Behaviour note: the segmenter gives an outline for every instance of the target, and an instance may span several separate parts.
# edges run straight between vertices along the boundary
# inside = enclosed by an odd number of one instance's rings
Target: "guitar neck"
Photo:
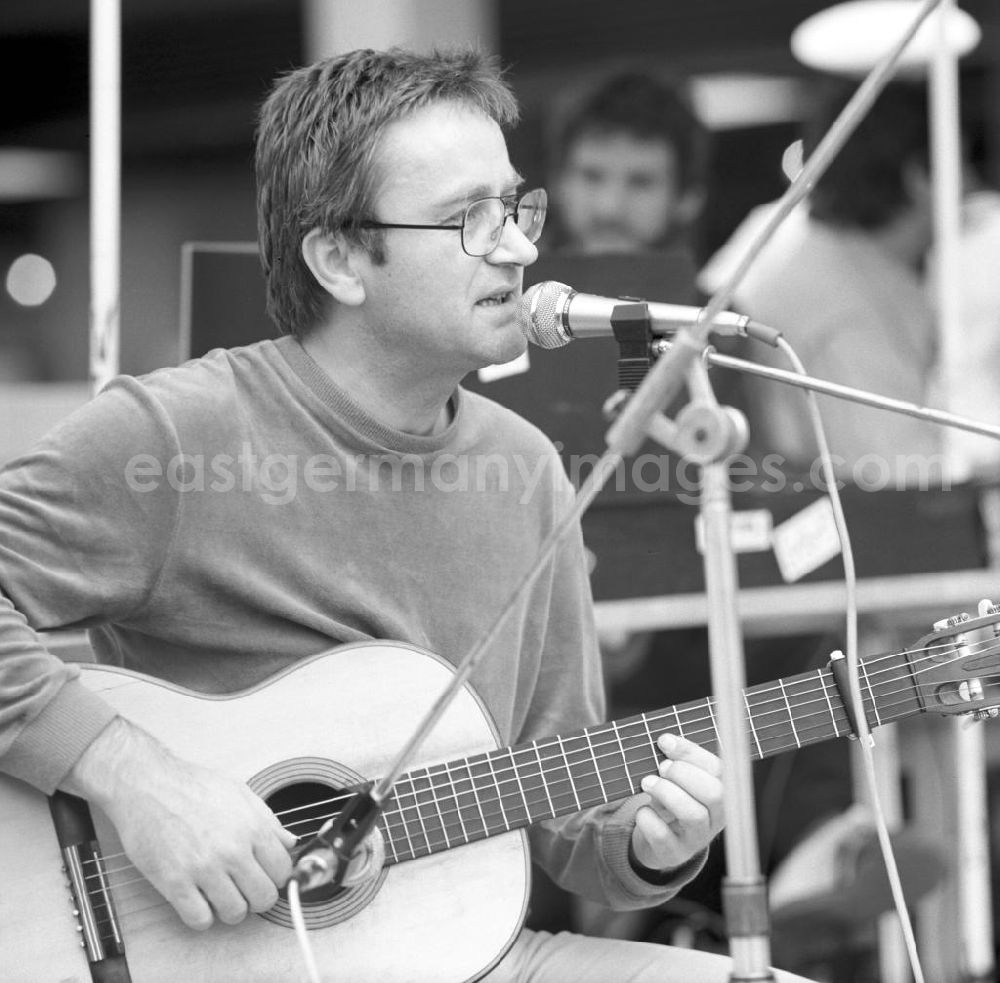
[[[401,862],[516,829],[544,820],[627,798],[638,791],[641,778],[654,772],[663,756],[655,742],[664,732],[685,737],[716,753],[720,751],[714,699],[708,698],[591,727],[567,736],[559,736],[412,771],[399,779],[381,821],[389,862]],[[744,689],[749,743],[754,760],[852,733],[848,715],[830,669],[824,668]],[[872,728],[922,710],[905,651],[871,658],[859,666],[866,716]]]

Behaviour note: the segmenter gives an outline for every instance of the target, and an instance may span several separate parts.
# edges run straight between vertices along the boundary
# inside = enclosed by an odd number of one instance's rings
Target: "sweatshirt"
[[[332,645],[370,639],[398,640],[426,648],[456,665],[490,626],[535,557],[540,543],[572,504],[572,489],[552,444],[532,425],[489,400],[457,388],[447,429],[419,437],[383,426],[333,383],[294,338],[223,351],[139,378],[121,377],[0,473],[0,769],[50,793],[115,714],[111,707],[80,683],[79,670],[46,652],[36,631],[87,627],[96,658],[206,693],[236,692]],[[582,537],[575,525],[529,590],[520,596],[469,680],[489,710],[504,743],[518,744],[580,729],[604,718],[603,686]],[[642,907],[665,901],[701,867],[699,857],[656,886],[639,877],[628,863],[628,846],[640,797],[537,824],[530,830],[533,857],[565,888],[617,908]]]

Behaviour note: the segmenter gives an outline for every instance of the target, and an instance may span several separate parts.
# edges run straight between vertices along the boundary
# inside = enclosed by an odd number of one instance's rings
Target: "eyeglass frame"
[[[515,196],[487,196],[472,201],[465,207],[461,224],[435,224],[389,223],[372,220],[368,220],[358,223],[358,228],[379,229],[455,230],[461,231],[461,246],[466,255],[475,258],[484,258],[492,254],[499,246],[508,219],[514,217],[516,226],[518,212],[525,198],[530,195],[540,191],[544,197],[543,204],[547,215],[548,196],[544,188],[538,187],[524,192],[518,196],[511,212],[507,201]],[[466,217],[471,209],[485,201],[498,200],[503,204],[505,209],[503,221],[500,226],[500,234],[495,245],[486,253],[476,254],[470,253],[465,244]],[[538,242],[545,222],[544,215],[537,236],[531,242]]]

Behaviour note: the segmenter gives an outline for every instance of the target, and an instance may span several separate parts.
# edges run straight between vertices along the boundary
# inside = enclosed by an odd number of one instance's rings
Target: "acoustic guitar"
[[[305,918],[322,979],[344,983],[449,983],[479,978],[498,962],[521,929],[530,886],[526,827],[540,820],[627,798],[658,764],[657,736],[667,730],[718,750],[713,699],[695,701],[516,747],[501,747],[490,716],[473,690],[465,686],[422,748],[416,766],[401,778],[377,823],[385,861],[372,876],[350,887],[317,889],[302,898]],[[192,932],[128,861],[108,820],[81,800],[60,793],[50,799],[17,780],[0,777],[0,977],[7,983],[83,983],[130,980],[134,983],[272,983],[305,978],[287,900],[234,926],[217,924],[205,932]],[[454,670],[441,658],[405,643],[367,642],[342,646],[308,659],[253,689],[223,696],[204,696],[124,669],[83,666],[84,683],[178,754],[244,780],[304,842],[365,782],[386,770]],[[911,648],[867,658],[859,665],[865,710],[871,728],[923,712],[996,714],[1000,652],[998,607],[982,602],[979,617],[960,616],[940,625]],[[852,733],[841,669],[833,661],[829,666],[744,690],[748,738],[756,759]]]

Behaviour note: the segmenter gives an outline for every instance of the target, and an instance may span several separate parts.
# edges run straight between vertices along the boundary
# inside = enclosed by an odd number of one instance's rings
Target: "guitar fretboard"
[[[638,791],[642,777],[654,773],[663,756],[655,741],[666,732],[685,737],[716,753],[720,751],[713,699],[709,698],[588,728],[570,736],[559,736],[415,770],[401,777],[380,822],[390,863],[416,858],[559,816],[627,798]],[[850,721],[830,670],[820,669],[744,690],[749,744],[754,760],[851,733]],[[868,725],[874,727],[916,712],[921,708],[904,652],[872,658],[859,667]]]

